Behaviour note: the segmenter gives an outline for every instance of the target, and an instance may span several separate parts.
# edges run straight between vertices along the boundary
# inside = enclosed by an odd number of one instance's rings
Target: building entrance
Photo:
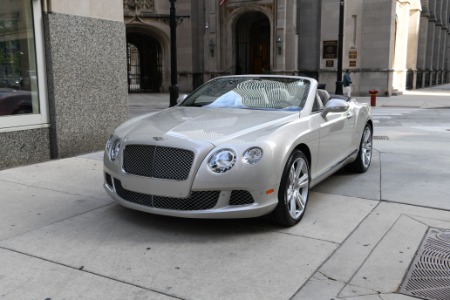
[[[270,72],[270,23],[268,18],[263,13],[257,12],[252,12],[242,15],[237,21],[235,29],[236,47],[236,74],[260,74]]]
[[[162,81],[162,55],[160,43],[154,38],[142,32],[127,32],[127,42],[128,86],[129,92],[149,92],[153,93],[160,92]]]

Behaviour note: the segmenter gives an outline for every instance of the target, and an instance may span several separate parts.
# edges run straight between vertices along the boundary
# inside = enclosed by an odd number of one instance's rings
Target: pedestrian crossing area
[[[403,119],[413,112],[417,112],[424,109],[416,108],[405,108],[401,107],[403,108],[378,107],[374,107],[373,109],[372,107],[372,112],[373,120],[375,124],[380,124],[384,122],[382,121],[393,121],[401,119]]]

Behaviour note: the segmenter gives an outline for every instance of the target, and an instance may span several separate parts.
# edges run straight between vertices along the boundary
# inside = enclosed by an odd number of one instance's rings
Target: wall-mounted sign
[[[356,67],[356,61],[349,61],[349,66],[352,67]]]
[[[357,57],[357,51],[355,50],[350,50],[349,53],[349,59],[356,59]]]
[[[326,67],[334,67],[334,60],[326,60]]]
[[[335,59],[337,58],[338,48],[338,41],[336,40],[332,40],[334,41],[323,41],[323,59]]]

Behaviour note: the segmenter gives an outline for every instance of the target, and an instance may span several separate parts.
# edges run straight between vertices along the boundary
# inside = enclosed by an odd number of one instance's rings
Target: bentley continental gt
[[[372,147],[373,125],[370,106],[344,96],[332,95],[318,88],[318,82],[313,78],[290,76],[260,75],[234,75],[214,78],[185,97],[174,107],[134,118],[119,126],[107,141],[104,158],[104,188],[120,204],[129,208],[155,214],[193,218],[247,218],[269,215],[280,225],[292,226],[298,223],[304,215],[311,188],[341,168],[346,166],[357,172],[367,172],[372,159]]]

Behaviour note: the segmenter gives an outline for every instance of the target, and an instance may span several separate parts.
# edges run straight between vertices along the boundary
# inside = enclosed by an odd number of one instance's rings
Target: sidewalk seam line
[[[183,300],[186,298],[183,298],[169,294],[156,290],[135,284],[122,280],[117,279],[91,271],[86,270],[71,266],[70,265],[55,261],[41,257],[30,254],[9,248],[0,246],[0,250],[1,249],[23,255],[50,263],[65,267],[74,270],[79,271],[93,275],[103,278],[115,281],[121,283],[139,288],[167,296],[177,299]]]
[[[6,182],[9,183],[17,184],[22,186],[36,188],[45,190],[49,191],[58,192],[63,194],[67,194],[69,195],[86,197],[99,200],[106,200],[103,198],[98,198],[93,196],[89,196],[80,194],[62,191],[53,189],[46,187],[39,186],[21,183],[13,181],[2,179],[0,179],[0,181]],[[106,193],[105,195],[107,195]]]
[[[325,263],[329,261],[329,259],[335,255],[336,253],[355,232],[368,217],[373,213],[376,208],[380,205],[381,201],[378,201],[378,202],[367,214],[347,236],[339,245],[317,268],[299,288],[294,293],[289,299],[291,300],[294,299],[295,295],[299,293],[304,286],[312,279],[317,272],[319,272],[326,277],[330,277],[320,272],[321,269]],[[340,281],[336,280],[345,284],[347,283]],[[341,292],[339,290],[339,292],[336,296]],[[377,201],[375,200],[370,200],[373,201]]]
[[[403,215],[404,214],[400,214],[391,225],[385,232],[374,246],[369,252],[365,259],[362,262],[351,277],[349,279],[344,286],[339,292],[338,295],[350,284],[352,280],[361,269],[362,267],[367,261],[381,242],[392,229]]]
[[[91,209],[66,218],[58,220],[55,221],[44,225],[40,227],[31,229],[27,231],[22,232],[16,235],[8,237],[4,239],[0,239],[0,243],[4,241],[6,241],[13,238],[16,238],[22,235],[27,234],[34,231],[42,229],[55,224],[66,221],[73,218],[80,216],[84,214],[89,213],[95,210],[100,209],[116,204],[115,202],[111,203],[94,208]],[[2,248],[1,245],[0,248]]]

